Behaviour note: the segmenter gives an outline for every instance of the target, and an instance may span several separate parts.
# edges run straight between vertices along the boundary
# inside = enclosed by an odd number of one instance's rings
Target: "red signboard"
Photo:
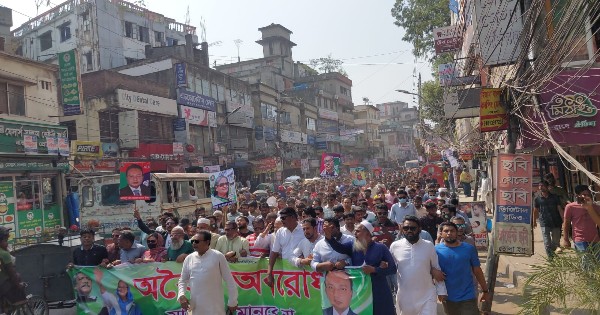
[[[433,33],[434,37],[434,43],[436,54],[441,54],[441,53],[457,51],[462,48],[462,36],[461,27],[457,25],[451,26],[434,29]]]
[[[130,152],[129,157],[137,158],[141,161],[151,161],[151,172],[167,172],[169,164],[180,164],[183,156],[178,154],[173,154],[173,144],[148,144],[140,143],[139,148],[135,149]]]

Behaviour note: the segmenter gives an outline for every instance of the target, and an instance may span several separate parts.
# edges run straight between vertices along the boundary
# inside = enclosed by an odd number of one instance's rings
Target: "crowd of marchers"
[[[197,208],[194,220],[180,219],[165,211],[159,218],[142,218],[136,210],[133,214],[142,233],[138,240],[129,229],[113,229],[112,234],[113,242],[106,247],[94,244],[94,231],[81,230],[82,246],[73,253],[73,265],[110,267],[114,265],[174,261],[182,264],[178,300],[184,309],[192,309],[195,314],[224,314],[237,308],[237,291],[228,265],[244,257],[269,257],[267,285],[274,286],[273,270],[277,259],[283,259],[295,266],[327,274],[325,289],[332,305],[330,314],[353,314],[349,307],[350,300],[334,295],[344,291],[335,288],[348,276],[342,272],[348,266],[358,266],[372,280],[373,314],[437,314],[438,301],[442,302],[446,314],[479,314],[478,301],[491,299],[480,264],[468,216],[460,210],[460,205],[455,193],[440,185],[430,176],[419,176],[416,172],[404,171],[373,179],[361,187],[353,186],[349,178],[342,177],[305,183],[287,187],[279,186],[267,196],[255,196],[246,188],[238,190],[238,203],[217,209]],[[536,213],[547,214],[548,182],[544,181],[540,187],[541,196],[535,202]],[[218,305],[225,305],[221,281],[227,282],[228,293],[227,310]],[[578,205],[571,205],[567,214],[572,217]],[[191,290],[190,300],[184,294],[188,286]],[[573,218],[574,230],[582,223]],[[561,223],[565,216],[561,209]]]

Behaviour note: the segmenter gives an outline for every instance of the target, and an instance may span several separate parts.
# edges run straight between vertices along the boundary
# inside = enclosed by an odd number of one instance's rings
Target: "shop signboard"
[[[450,86],[452,81],[453,80],[457,77],[459,76],[459,68],[456,63],[452,62],[453,63],[440,64],[438,67],[438,74],[439,78],[440,86]]]
[[[502,89],[498,88],[481,88],[480,113],[480,132],[487,132],[504,130],[508,129],[508,116],[505,109],[500,101]]]
[[[102,143],[97,141],[81,141],[77,140],[72,142],[73,154],[80,156],[85,156],[89,157],[98,158],[103,156],[102,147]]]
[[[502,153],[498,155],[496,169],[496,210],[494,214],[494,252],[498,254],[507,254],[525,256],[533,256],[532,203],[533,190],[532,182],[533,158],[531,154],[510,154]]]
[[[462,48],[462,33],[460,25],[454,25],[450,26],[433,29],[434,41],[434,45],[436,54],[458,51]]]
[[[26,153],[40,155],[56,155],[56,146],[60,151],[61,156],[69,156],[67,130],[65,127],[20,122],[5,120],[0,121],[0,122],[0,153]],[[48,139],[50,139],[50,150],[48,147]],[[66,153],[64,145],[66,141]]]
[[[176,83],[178,88],[181,87],[186,87],[187,85],[186,64],[184,63],[176,63],[175,65],[175,69]]]
[[[215,173],[220,171],[220,165],[212,165],[208,166],[204,166],[203,168],[203,172],[206,173]]]
[[[541,91],[540,96],[542,103],[539,109],[544,116],[530,115],[533,125],[545,134],[547,132],[541,128],[544,124],[548,125],[550,133],[555,141],[561,144],[575,145],[586,144],[594,144],[599,142],[597,134],[600,134],[600,115],[597,110],[600,105],[600,95],[598,91],[598,80],[593,78],[600,78],[600,68],[591,68],[587,70],[566,70],[559,72]],[[540,142],[539,137],[533,135],[529,125],[524,125],[524,147],[540,146],[540,143],[534,143],[530,138]]]
[[[79,80],[79,64],[76,51],[75,49],[69,51],[58,53],[59,71],[61,94],[62,97],[61,101],[63,109],[63,116],[77,115],[81,114],[81,80]]]
[[[499,1],[485,0],[475,0],[475,15],[477,19],[477,26],[478,33],[477,37],[481,39],[479,45],[481,52],[481,57],[484,65],[489,66],[505,64],[515,62],[521,55],[521,51],[522,47],[520,38],[523,30],[523,22],[520,7],[520,1],[514,0]]]
[[[147,112],[151,112],[173,116],[178,116],[177,105],[175,100],[153,95],[135,92],[121,89],[116,90],[119,107]]]
[[[216,112],[195,108],[181,105],[181,118],[184,118],[189,124],[203,126],[213,127],[213,128],[217,127]]]
[[[0,182],[0,225],[11,229],[11,238],[15,237],[17,231],[15,223],[15,205],[16,201],[14,197],[14,191],[12,182]]]
[[[195,108],[200,109],[216,112],[216,101],[214,98],[210,97],[183,89],[178,89],[177,98],[177,104],[183,105]]]
[[[320,118],[322,118],[338,122],[338,113],[334,111],[322,108],[319,108],[318,113]]]

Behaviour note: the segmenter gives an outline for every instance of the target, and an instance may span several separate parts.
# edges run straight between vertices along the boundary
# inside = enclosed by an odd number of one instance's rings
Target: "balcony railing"
[[[43,25],[67,13],[75,11],[76,6],[80,4],[92,2],[92,0],[68,0],[47,11],[28,21],[18,28],[12,31],[13,36],[18,38],[22,36],[26,33]]]

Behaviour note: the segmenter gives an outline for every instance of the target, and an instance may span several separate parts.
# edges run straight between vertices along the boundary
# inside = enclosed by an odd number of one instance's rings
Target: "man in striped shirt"
[[[266,237],[269,232],[265,228],[265,221],[261,218],[256,218],[252,223],[255,232],[245,237],[248,242],[250,250],[250,256],[255,257],[268,257],[270,252],[270,248],[271,244],[270,237]],[[260,235],[266,232],[264,236]]]

